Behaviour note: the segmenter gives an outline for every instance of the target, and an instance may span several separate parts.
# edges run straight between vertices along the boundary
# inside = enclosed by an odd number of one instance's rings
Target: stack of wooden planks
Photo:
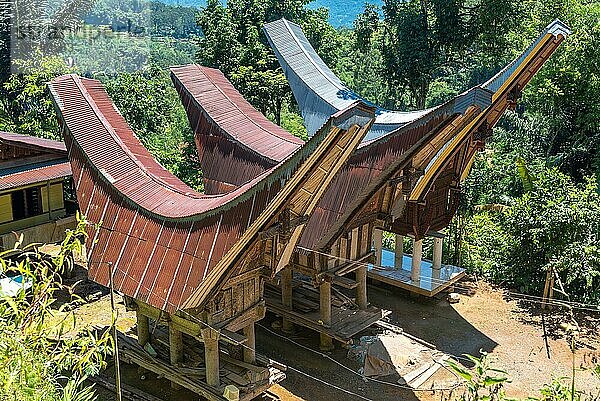
[[[122,361],[140,366],[188,389],[210,400],[226,401],[223,394],[225,386],[234,384],[240,391],[240,401],[251,400],[265,391],[273,384],[282,381],[286,375],[267,358],[257,355],[257,362],[265,366],[259,366],[243,362],[234,358],[222,351],[220,357],[220,373],[221,385],[217,388],[208,385],[205,380],[204,351],[200,343],[184,335],[185,362],[173,367],[169,362],[168,337],[164,331],[157,329],[152,340],[152,346],[156,352],[157,356],[153,357],[137,343],[137,338],[119,332],[118,343]],[[280,364],[276,365],[280,368],[284,366]]]

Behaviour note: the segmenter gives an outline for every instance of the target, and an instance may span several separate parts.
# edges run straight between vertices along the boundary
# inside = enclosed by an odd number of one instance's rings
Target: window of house
[[[41,187],[34,187],[13,192],[11,194],[13,217],[14,220],[22,219],[42,214],[43,213]]]

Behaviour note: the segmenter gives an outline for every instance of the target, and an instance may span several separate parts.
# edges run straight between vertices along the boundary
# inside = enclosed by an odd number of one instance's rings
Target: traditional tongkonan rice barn
[[[225,384],[236,384],[241,389],[241,399],[250,399],[284,376],[272,367],[242,387],[227,366],[241,365],[255,372],[266,363],[254,353],[254,323],[264,316],[266,307],[283,317],[283,331],[290,331],[295,323],[321,332],[321,348],[330,349],[334,339],[345,341],[384,316],[382,310],[369,305],[367,297],[367,276],[430,296],[461,276],[460,269],[441,265],[441,229],[447,226],[457,209],[461,182],[503,112],[514,105],[525,85],[570,32],[560,21],[555,22],[518,58],[483,85],[473,88],[438,107],[409,113],[384,110],[369,104],[342,84],[317,55],[298,26],[284,19],[268,24],[264,29],[292,88],[311,138],[305,143],[274,124],[256,111],[218,70],[192,65],[171,68],[172,77],[194,133],[205,184],[205,194],[192,190],[158,164],[137,139],[98,81],[68,75],[56,79],[50,84],[67,147],[80,209],[93,224],[88,230],[89,278],[107,286],[112,275],[115,289],[123,293],[137,313],[138,342],[143,346],[150,340],[149,319],[169,324],[169,363],[180,367],[185,361],[183,342],[193,339],[203,343],[204,375],[183,378],[157,366],[157,360],[135,359],[137,363],[213,400],[222,400]],[[406,257],[397,246],[394,267],[382,270],[382,230],[395,233],[401,245],[403,235],[414,238],[413,255]],[[436,235],[433,261],[423,269],[422,242],[425,235]],[[355,292],[353,298],[334,288],[339,286]],[[244,348],[236,360],[235,346]]]
[[[98,81],[68,74],[49,83],[58,113],[69,156],[80,209],[89,220],[100,226],[89,225],[87,242],[89,278],[108,287],[112,275],[114,288],[124,294],[137,312],[138,342],[143,346],[150,340],[149,319],[168,323],[169,333],[170,364],[177,365],[184,362],[184,334],[204,343],[204,374],[188,378],[160,368],[156,360],[134,359],[137,364],[165,375],[176,384],[184,386],[212,400],[223,400],[224,385],[236,383],[242,400],[251,399],[285,376],[272,367],[258,368],[254,347],[254,323],[264,316],[263,282],[289,265],[293,250],[304,229],[306,218],[313,213],[318,201],[337,173],[365,136],[374,118],[374,109],[359,101],[332,116],[308,142],[301,144],[289,134],[266,119],[238,94],[221,92],[209,87],[199,88],[211,106],[197,112],[198,122],[204,130],[216,133],[224,127],[238,138],[286,138],[298,151],[286,153],[269,168],[232,190],[219,194],[201,194],[188,187],[156,162],[133,133]],[[244,347],[238,362],[231,354],[220,353],[220,342]],[[228,365],[242,366],[248,371],[249,383],[241,387],[239,376]],[[203,69],[204,73],[218,78],[223,76],[217,70]]]

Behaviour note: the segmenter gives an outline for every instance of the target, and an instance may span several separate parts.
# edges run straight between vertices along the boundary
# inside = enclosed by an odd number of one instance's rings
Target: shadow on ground
[[[400,327],[407,333],[426,341],[446,353],[459,356],[464,354],[479,355],[481,350],[489,353],[493,351],[498,344],[480,331],[462,316],[441,296],[429,298],[421,296],[416,297],[403,290],[373,281],[369,289],[369,299],[372,304],[392,312],[389,318],[391,322]],[[463,297],[468,295],[462,294]]]
[[[360,398],[331,387],[336,386],[371,400],[394,400],[412,401],[418,399],[411,390],[394,387],[378,383],[366,382],[358,375],[315,353],[300,347],[277,335],[273,334],[269,331],[277,332],[271,328],[272,323],[278,320],[274,315],[270,314],[258,324],[257,329],[257,351],[271,358],[279,361],[295,369],[319,379],[321,382],[290,369],[286,372],[287,378],[280,385],[296,396],[306,400],[317,401],[352,400]],[[292,340],[313,350],[319,350],[319,334],[310,330],[297,327],[294,335],[288,337]],[[335,350],[327,354],[355,372],[360,368],[358,364],[346,358],[347,349],[340,347],[338,342]],[[393,383],[398,378],[385,378]]]

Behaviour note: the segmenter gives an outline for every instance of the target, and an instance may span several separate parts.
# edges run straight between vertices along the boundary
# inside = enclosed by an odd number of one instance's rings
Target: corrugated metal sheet
[[[344,126],[352,115],[362,115],[365,124],[371,120],[373,114],[363,112],[359,105],[331,120],[328,126],[292,156],[234,191],[218,196],[201,194],[190,189],[156,162],[141,144],[112,103],[98,81],[67,75],[53,80],[49,86],[57,108],[69,154],[80,208],[90,221],[102,225],[88,227],[89,275],[94,281],[108,285],[109,263],[119,272],[115,277],[115,289],[164,310],[177,310],[188,297],[202,286],[223,257],[267,207],[282,207],[287,198],[277,196],[280,190],[308,156],[312,154],[326,137],[333,135],[328,128]],[[250,114],[239,113],[230,118],[248,119]],[[262,228],[253,226],[254,235]],[[217,285],[213,279],[209,285]]]
[[[16,146],[22,146],[55,153],[66,155],[66,149],[63,142],[19,134],[0,131],[0,143],[4,143]]]
[[[377,119],[366,140],[375,139],[406,124],[426,114],[431,109],[412,112],[406,112],[392,111],[373,105],[348,88],[327,66],[315,51],[302,31],[301,26],[283,19],[266,24],[264,28],[267,38],[279,61],[288,80],[305,122],[309,135],[313,135],[327,119],[332,114],[356,100],[360,100],[377,108]]]
[[[44,183],[47,181],[63,178],[71,176],[71,170],[69,162],[66,162],[62,160],[57,160],[49,162],[29,165],[22,167],[21,171],[0,171],[0,191],[20,187],[37,183]]]
[[[190,65],[171,68],[171,77],[183,103],[189,111],[188,118],[194,131],[201,165],[203,173],[206,193],[213,194],[228,192],[246,183],[287,158],[302,146],[304,142],[270,121],[248,103],[231,84],[220,71],[192,64]]]

